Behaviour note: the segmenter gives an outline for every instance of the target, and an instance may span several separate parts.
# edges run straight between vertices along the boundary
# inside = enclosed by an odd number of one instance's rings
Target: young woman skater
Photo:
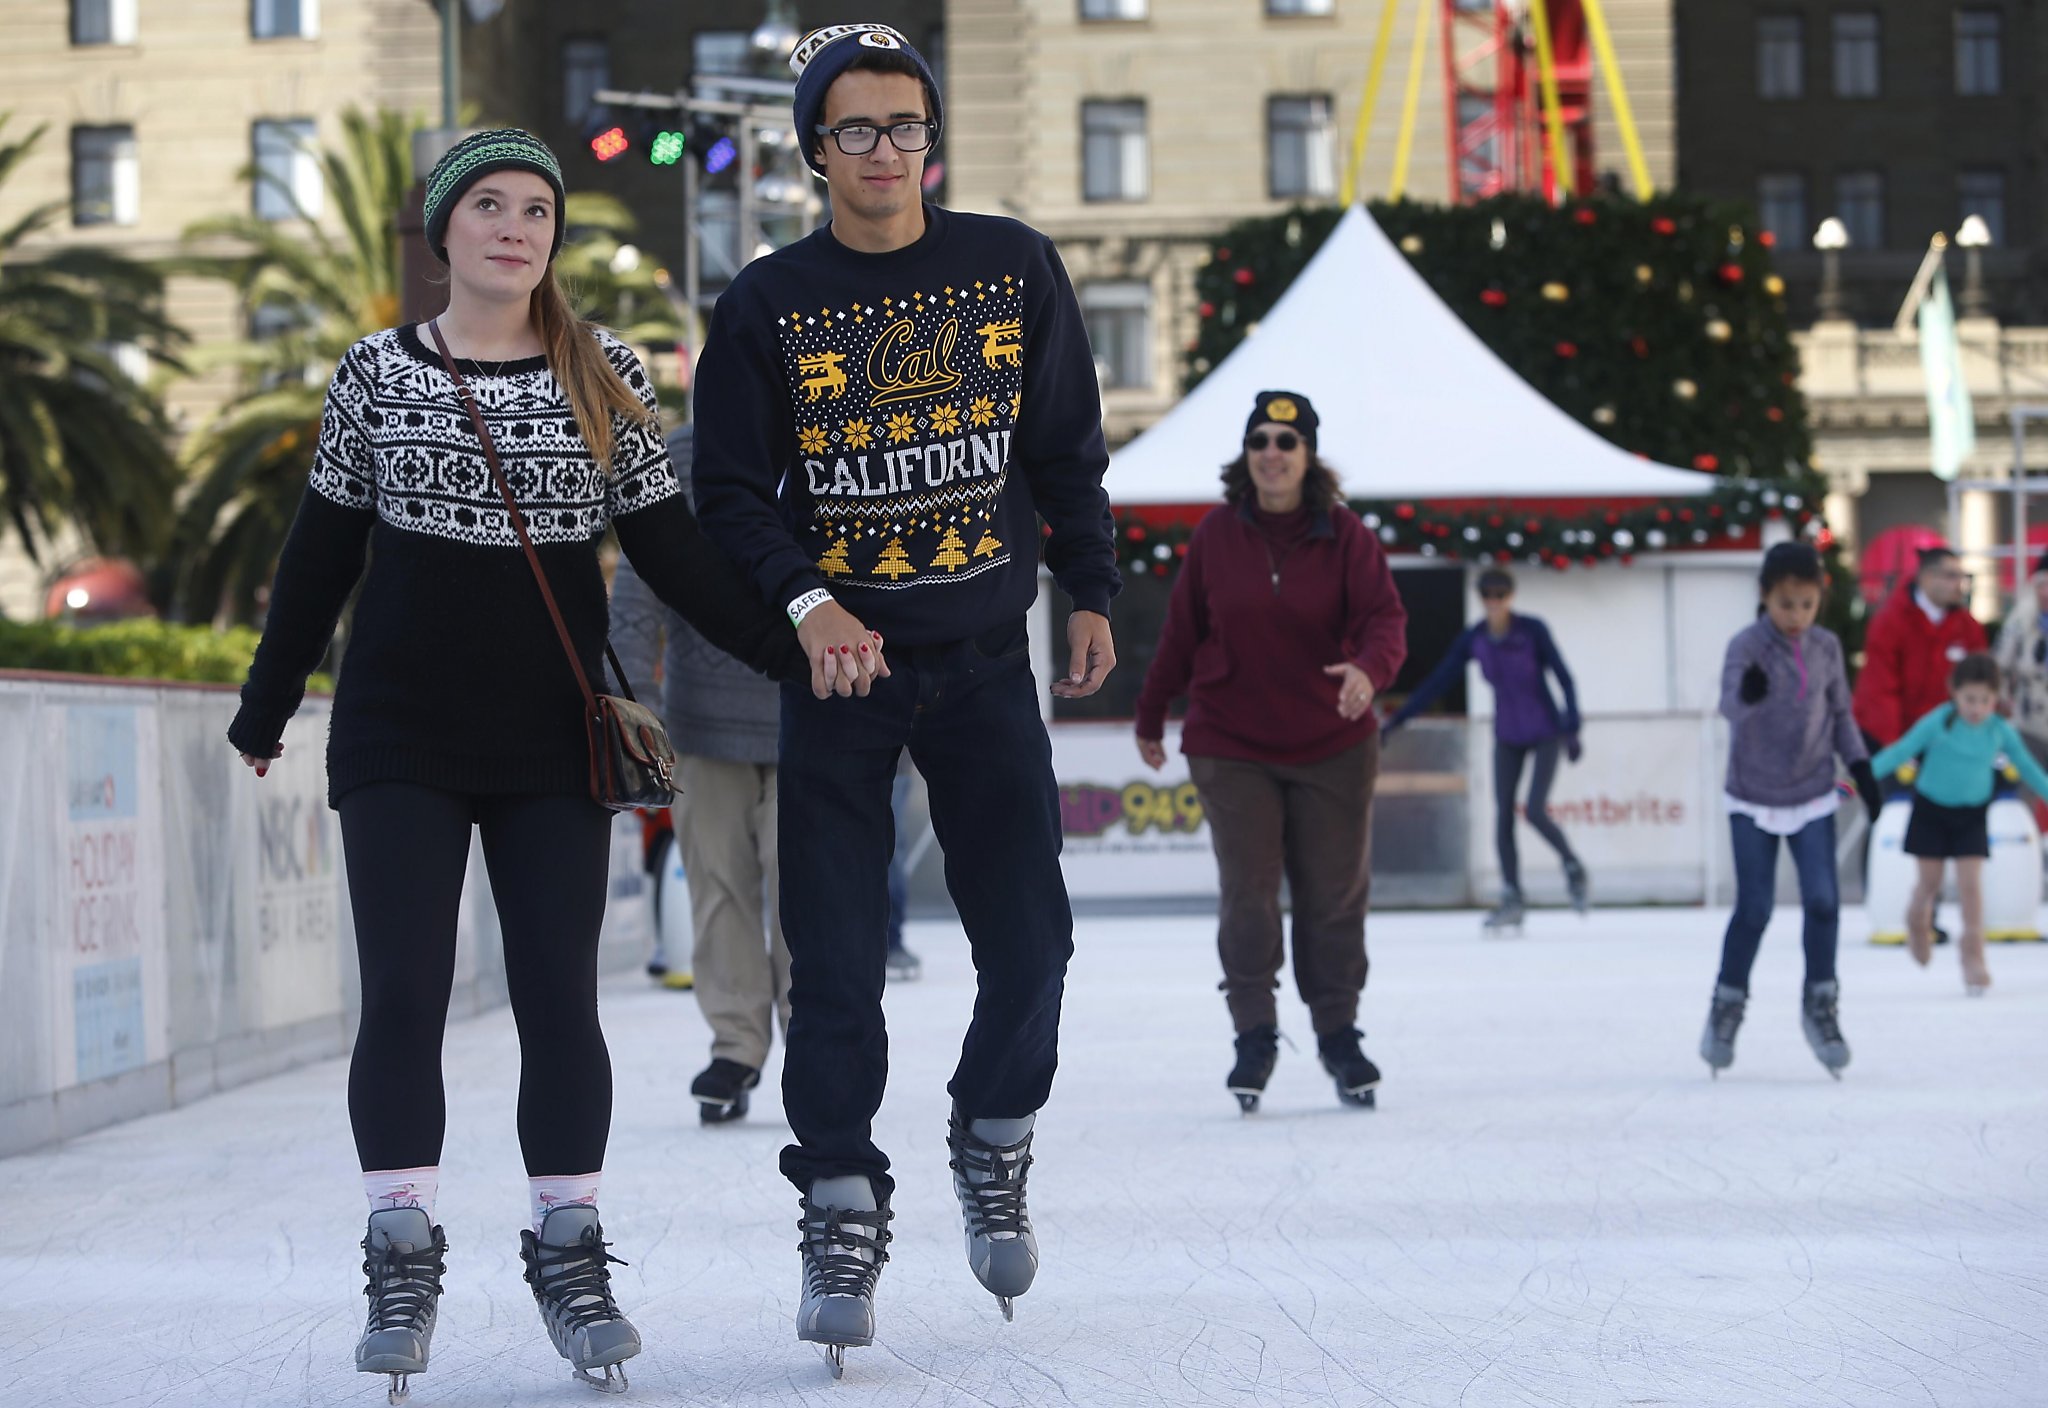
[[[351,591],[363,577],[327,740],[330,802],[339,811],[361,970],[362,1014],[350,1072],[349,1108],[370,1209],[364,1247],[369,1309],[356,1367],[392,1376],[393,1402],[427,1365],[447,1242],[432,1220],[446,1113],[439,1061],[456,951],[456,916],[473,826],[479,828],[503,934],[506,981],[523,1048],[517,1122],[529,1183],[531,1225],[519,1235],[526,1276],[553,1344],[581,1378],[618,1390],[641,1341],[614,1301],[596,1202],[611,1110],[611,1070],[596,1011],[596,950],[606,895],[610,816],[591,796],[582,697],[465,403],[474,396],[588,679],[599,681],[608,607],[596,549],[609,524],[642,577],[711,642],[766,672],[809,678],[793,633],[701,535],[669,462],[649,381],[630,349],[572,313],[551,271],[562,241],[563,181],[554,154],[530,133],[504,129],[476,134],[455,145],[430,173],[425,204],[428,243],[449,268],[449,306],[433,322],[373,334],[346,351],[330,384],[311,480],[279,560],[265,629],[228,738],[260,778],[266,771]]]

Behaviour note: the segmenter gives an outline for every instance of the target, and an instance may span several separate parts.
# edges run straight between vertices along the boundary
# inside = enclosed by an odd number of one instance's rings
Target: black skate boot
[[[609,1264],[628,1264],[608,1254],[596,1208],[572,1203],[547,1212],[540,1235],[521,1230],[521,1253],[525,1275],[553,1344],[581,1381],[604,1392],[624,1393],[629,1385],[622,1363],[642,1351],[638,1332],[620,1312],[612,1295]],[[590,1371],[602,1369],[601,1379]]]
[[[889,947],[886,957],[886,981],[916,981],[921,975],[921,959],[901,943]]]
[[[1519,936],[1522,930],[1525,912],[1523,896],[1517,887],[1505,887],[1497,907],[1489,913],[1483,922],[1483,933],[1489,937],[1497,937],[1511,934]]]
[[[1235,1038],[1236,1062],[1227,1078],[1227,1088],[1237,1098],[1242,1113],[1247,1115],[1258,1110],[1262,1094],[1276,1065],[1279,1037],[1276,1026],[1262,1025],[1238,1033]]]
[[[359,1372],[389,1374],[388,1403],[401,1404],[409,1394],[408,1375],[426,1371],[445,1266],[446,1241],[441,1228],[432,1226],[424,1210],[409,1207],[383,1210],[370,1215],[362,1247],[366,1254],[363,1268],[367,1281],[364,1293],[369,1301],[366,1328],[356,1348],[356,1366]]]
[[[705,1124],[718,1124],[742,1119],[749,1110],[749,1092],[759,1084],[760,1070],[726,1058],[714,1058],[708,1067],[694,1079],[690,1093],[700,1103],[700,1121]]]
[[[1587,872],[1582,862],[1575,857],[1564,861],[1564,869],[1567,882],[1569,901],[1573,911],[1584,916],[1589,910],[1589,884]]]
[[[874,1291],[879,1272],[888,1259],[886,1248],[892,1237],[887,1225],[893,1216],[886,1198],[878,1198],[868,1177],[856,1175],[817,1179],[800,1202],[802,1213],[799,1223],[803,1278],[797,1329],[799,1340],[824,1346],[835,1379],[843,1377],[845,1348],[871,1346],[874,1336]]]
[[[1708,1018],[1700,1040],[1699,1054],[1709,1066],[1713,1078],[1732,1064],[1734,1057],[1734,1041],[1745,1016],[1747,995],[1744,990],[1717,982],[1713,995]]]
[[[1038,1265],[1038,1252],[1025,1204],[1026,1178],[1033,1159],[1030,1152],[1035,1114],[1013,1119],[960,1120],[957,1109],[949,1119],[948,1141],[955,1191],[964,1215],[968,1264],[984,1288],[994,1295],[1006,1321],[1014,1318],[1013,1299],[1030,1288]]]
[[[1361,1052],[1360,1043],[1363,1033],[1354,1027],[1342,1031],[1319,1035],[1318,1048],[1323,1067],[1334,1079],[1338,1097],[1343,1103],[1364,1108],[1376,1107],[1376,1089],[1381,1079],[1380,1070]]]
[[[1802,1029],[1812,1050],[1834,1079],[1840,1080],[1842,1070],[1850,1063],[1850,1051],[1840,1029],[1837,1015],[1838,981],[1829,980],[1806,985],[1803,990]]]

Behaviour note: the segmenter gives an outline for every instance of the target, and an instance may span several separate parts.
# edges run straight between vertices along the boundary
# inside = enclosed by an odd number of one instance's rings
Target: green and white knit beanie
[[[512,170],[528,171],[548,181],[555,194],[555,228],[550,263],[563,246],[565,187],[560,165],[553,151],[536,136],[519,128],[481,131],[464,138],[444,154],[429,174],[424,202],[425,232],[430,249],[444,264],[449,261],[444,242],[448,224],[458,200],[474,184],[491,173]]]

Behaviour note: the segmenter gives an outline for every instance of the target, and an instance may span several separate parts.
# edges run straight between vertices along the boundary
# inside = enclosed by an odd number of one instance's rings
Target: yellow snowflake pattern
[[[942,404],[933,408],[930,418],[933,433],[943,435],[957,434],[961,426],[961,418],[958,409],[950,404]]]
[[[973,426],[980,427],[992,424],[996,418],[995,403],[992,397],[984,395],[974,398],[969,407],[969,421]]]
[[[843,422],[842,431],[846,445],[853,449],[865,449],[871,446],[874,432],[871,423],[865,419],[854,419]]]
[[[828,448],[829,442],[828,434],[822,427],[806,426],[799,429],[797,436],[800,449],[804,454],[821,454]]]
[[[888,419],[885,429],[891,443],[902,444],[916,437],[917,431],[916,419],[907,411],[893,413]]]

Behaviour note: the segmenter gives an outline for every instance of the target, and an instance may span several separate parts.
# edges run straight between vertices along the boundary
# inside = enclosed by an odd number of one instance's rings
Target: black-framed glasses
[[[847,156],[862,156],[874,151],[883,132],[887,133],[892,144],[899,153],[912,154],[925,151],[933,144],[937,124],[921,120],[906,120],[883,127],[867,124],[846,124],[835,127],[816,126],[817,134],[831,136],[840,151]]]
[[[1478,594],[1483,601],[1505,600],[1512,596],[1512,592],[1507,589],[1481,589]]]
[[[1247,450],[1255,453],[1263,451],[1271,444],[1284,452],[1291,452],[1301,445],[1301,438],[1291,431],[1279,431],[1269,439],[1267,432],[1259,431],[1247,436],[1244,443]]]

